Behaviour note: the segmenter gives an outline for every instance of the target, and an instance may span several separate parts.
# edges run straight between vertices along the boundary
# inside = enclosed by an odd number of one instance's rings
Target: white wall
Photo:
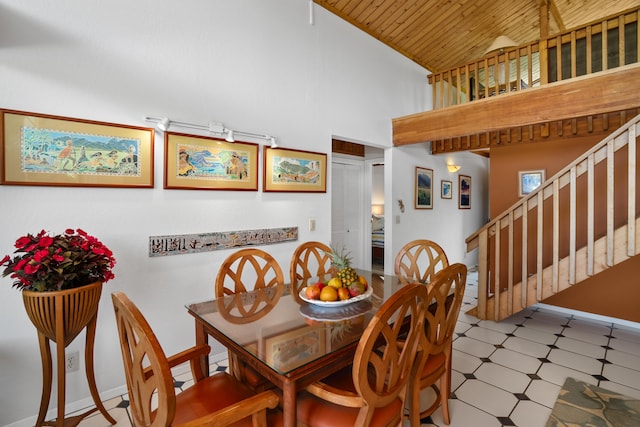
[[[391,119],[430,108],[429,90],[425,84],[425,70],[319,7],[313,7],[314,23],[310,24],[309,2],[294,0],[139,0],[68,0],[62,3],[43,0],[0,0],[0,108],[142,126],[144,115],[157,115],[194,123],[223,122],[227,127],[276,136],[283,147],[330,153],[332,136],[342,136],[391,148]],[[148,258],[148,236],[293,226],[299,226],[299,241],[267,247],[286,271],[292,251],[298,243],[307,240],[330,241],[330,194],[300,194],[245,192],[163,190],[163,134],[158,131],[155,143],[155,189],[0,186],[0,256],[11,253],[16,237],[45,228],[54,232],[80,227],[107,243],[117,257],[116,278],[105,285],[100,307],[95,348],[96,380],[103,399],[124,392],[124,379],[109,292],[123,289],[148,317],[168,355],[193,344],[193,322],[183,305],[212,297],[215,271],[229,251]],[[4,277],[0,282],[0,404],[0,425],[34,425],[41,389],[41,369],[36,334],[24,312],[19,292],[11,288],[11,281]],[[410,211],[413,161],[403,148],[394,158],[393,170],[399,169],[398,183],[393,173],[385,173],[385,187],[394,189]],[[91,404],[82,365],[79,372],[67,374],[67,411]],[[463,239],[478,222],[470,219],[479,207],[475,191],[482,186],[474,187],[474,211],[459,213],[465,229],[451,225],[454,236],[443,233],[433,237]],[[440,200],[436,200],[434,211],[404,214],[394,246],[407,237],[409,220],[437,217]],[[308,218],[316,218],[316,232],[307,231]],[[67,350],[82,349],[83,334]],[[50,415],[58,398],[53,390]],[[451,218],[444,214],[439,222],[448,224]],[[462,172],[480,171],[480,164]],[[216,344],[213,352],[222,353],[223,349]]]
[[[431,156],[428,144],[417,144],[386,150],[385,163],[392,164],[394,172],[392,180],[385,177],[385,185],[392,188],[391,194],[387,191],[385,202],[385,229],[393,228],[392,236],[385,236],[385,272],[392,273],[395,254],[408,242],[415,239],[429,239],[441,245],[446,253],[450,263],[460,262],[472,268],[477,265],[477,251],[466,253],[465,239],[488,221],[488,159],[474,154],[464,152],[443,156]],[[414,195],[415,167],[429,168],[433,170],[433,209],[414,209]],[[472,177],[471,198],[471,209],[458,209],[458,178],[460,174]],[[440,194],[441,180],[452,181],[453,194],[452,199],[441,199]],[[452,173],[447,170],[448,160],[462,167],[458,172]],[[399,199],[404,203],[404,213],[400,210]]]

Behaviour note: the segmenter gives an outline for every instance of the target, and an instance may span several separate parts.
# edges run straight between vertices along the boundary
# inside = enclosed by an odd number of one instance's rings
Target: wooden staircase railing
[[[640,114],[540,185],[538,189],[524,197],[467,239],[467,252],[478,248],[478,306],[474,314],[481,319],[501,320],[562,290],[640,253],[637,242],[640,238],[640,207],[636,202],[640,188],[637,167],[639,153],[637,148],[640,125]]]
[[[433,73],[428,78],[433,94],[433,109],[439,109],[501,94],[523,90],[553,82],[606,70],[638,62],[640,55],[640,32],[637,25],[640,20],[640,8],[636,7],[616,15],[536,41],[489,54],[479,59],[451,69]]]

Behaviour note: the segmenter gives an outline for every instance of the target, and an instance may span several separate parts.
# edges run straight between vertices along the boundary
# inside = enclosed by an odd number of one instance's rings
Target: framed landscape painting
[[[149,188],[153,187],[153,151],[154,129],[41,114],[7,110],[0,110],[0,184],[21,185],[109,187],[136,187]]]
[[[327,172],[327,163],[326,154],[299,150],[275,148],[264,146],[263,191],[268,192],[326,192]]]
[[[416,167],[415,170],[414,196],[415,204],[415,209],[433,209],[433,170],[428,168]]]
[[[165,132],[165,160],[164,189],[223,190],[234,190],[257,191],[258,187],[258,160],[259,144],[237,141],[230,143],[223,139],[208,137]]]

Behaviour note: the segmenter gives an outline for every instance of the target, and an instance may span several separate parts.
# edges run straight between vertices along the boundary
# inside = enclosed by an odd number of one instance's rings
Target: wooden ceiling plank
[[[319,5],[431,71],[443,71],[469,62],[482,56],[486,48],[496,36],[503,33],[508,35],[519,43],[525,44],[540,38],[543,3],[547,6],[549,21],[548,33],[552,35],[565,28],[576,28],[626,11],[637,10],[639,0],[591,0],[587,1],[565,0],[515,0],[508,2],[496,2],[488,0],[375,0],[365,2],[359,0],[313,0]],[[608,24],[608,28],[619,27],[618,19]],[[632,18],[626,15],[625,22]]]
[[[567,119],[601,113],[640,107],[640,98],[636,92],[628,89],[634,87],[640,87],[640,63],[587,76],[583,76],[509,94],[484,99],[442,109],[429,111],[393,119],[393,142],[394,146],[425,142],[432,140],[465,135],[511,127],[524,126],[554,120]]]

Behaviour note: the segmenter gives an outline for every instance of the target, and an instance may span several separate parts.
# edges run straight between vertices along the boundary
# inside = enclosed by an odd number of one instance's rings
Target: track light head
[[[234,134],[233,130],[229,129],[227,132],[227,137],[224,139],[228,142],[235,142],[234,135]]]
[[[270,137],[271,148],[277,148],[279,147],[277,143],[276,142],[276,138],[274,137]]]
[[[165,131],[169,128],[171,122],[170,121],[167,117],[165,117],[158,121],[157,126],[160,130]]]

